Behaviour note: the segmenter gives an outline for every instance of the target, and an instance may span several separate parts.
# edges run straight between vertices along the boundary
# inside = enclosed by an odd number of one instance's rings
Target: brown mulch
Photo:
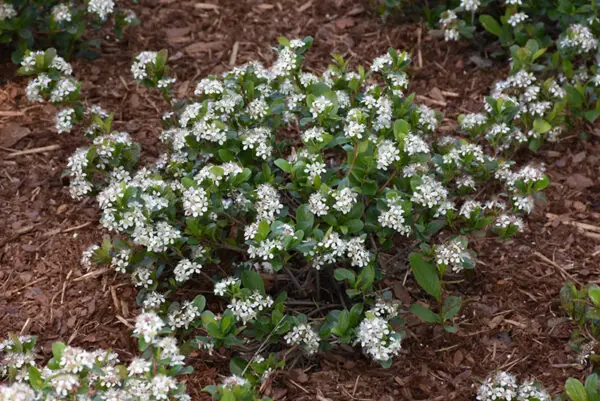
[[[569,140],[528,157],[544,163],[553,182],[546,192],[547,201],[529,218],[527,233],[509,241],[481,240],[472,243],[480,258],[476,274],[452,289],[466,298],[457,335],[446,334],[438,327],[409,320],[403,354],[390,369],[382,369],[355,352],[336,350],[311,361],[301,362],[275,379],[273,393],[288,400],[472,400],[472,384],[496,369],[506,369],[523,376],[534,376],[553,392],[560,391],[567,376],[582,376],[587,372],[567,346],[571,327],[558,305],[558,290],[569,276],[585,283],[599,279],[600,239],[571,224],[575,221],[600,226],[600,145],[594,136],[590,142]],[[419,24],[383,24],[366,1],[351,0],[292,1],[213,0],[214,6],[194,1],[148,0],[135,8],[143,24],[128,33],[124,41],[106,43],[98,61],[74,61],[75,74],[85,83],[83,91],[88,100],[115,112],[115,129],[127,131],[142,144],[147,157],[156,156],[161,113],[166,110],[160,98],[135,84],[129,72],[130,60],[142,50],[169,49],[171,73],[178,78],[177,97],[189,96],[199,78],[226,70],[230,65],[257,59],[269,65],[275,56],[271,49],[279,36],[296,37],[311,35],[315,40],[305,64],[310,70],[323,71],[334,51],[350,58],[353,64],[363,64],[392,47],[412,52],[412,88],[419,96],[418,101],[444,111],[448,130],[459,113],[479,110],[482,98],[494,81],[505,76],[508,68],[499,64],[483,70],[468,60],[475,51],[466,43],[446,43],[430,37]],[[129,332],[136,313],[135,290],[126,278],[109,273],[87,275],[78,262],[82,251],[105,235],[98,225],[98,210],[91,199],[77,203],[70,198],[61,177],[68,155],[86,142],[77,135],[57,135],[53,129],[53,107],[29,104],[24,95],[25,79],[13,76],[14,68],[3,65],[0,80],[0,337],[15,332],[38,334],[44,355],[52,341],[60,340],[87,347],[112,347],[126,358],[136,351]],[[219,374],[227,375],[225,357],[211,360],[204,354],[191,358],[196,372],[186,380],[195,400],[208,399],[199,389],[217,380]],[[11,158],[13,151],[58,145],[55,150]],[[410,294],[397,289],[396,295],[405,301],[414,302]],[[391,277],[389,284],[393,289],[401,282]]]

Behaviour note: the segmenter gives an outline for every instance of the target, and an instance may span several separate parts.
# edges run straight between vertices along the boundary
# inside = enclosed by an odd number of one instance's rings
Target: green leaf
[[[265,294],[264,282],[260,274],[255,271],[251,270],[247,270],[242,273],[242,283],[245,288],[252,290],[259,291],[262,295],[266,295]]]
[[[462,298],[455,296],[450,296],[445,299],[443,307],[443,317],[444,321],[452,318],[460,311],[462,302]]]
[[[42,388],[44,383],[44,380],[42,379],[40,371],[34,366],[30,366],[29,371],[29,382],[32,387],[39,392]]]
[[[313,228],[314,220],[314,216],[310,209],[309,204],[301,204],[296,210],[296,229],[301,230],[307,235],[311,233]]]
[[[588,401],[588,397],[585,389],[582,383],[576,379],[572,378],[568,378],[565,384],[565,389],[567,394],[572,401]]]
[[[231,359],[229,364],[230,370],[232,374],[239,377],[243,377],[243,373],[246,368],[247,364],[248,366],[248,361],[240,357],[235,357]]]
[[[260,242],[264,241],[267,237],[270,231],[270,226],[267,220],[261,220],[258,225],[257,233],[256,234],[254,240]]]
[[[53,356],[56,360],[56,361],[60,362],[64,349],[66,348],[66,344],[65,344],[61,342],[56,342],[52,344],[52,350]]]
[[[292,169],[290,163],[286,160],[282,159],[278,159],[274,161],[274,164],[278,167],[283,171],[287,173],[291,173]]]
[[[600,288],[596,285],[594,285],[589,288],[588,293],[589,297],[595,305],[600,307]]]
[[[204,309],[206,305],[206,299],[204,296],[200,295],[197,295],[192,302],[195,307],[197,308],[198,312],[202,312]]]
[[[348,228],[349,232],[353,233],[358,232],[362,230],[364,226],[364,223],[359,219],[354,219],[346,222],[345,223],[345,224]]]
[[[600,110],[596,109],[597,110],[589,110],[584,112],[584,115],[586,119],[587,120],[591,123],[595,123],[593,122],[600,117]]]
[[[337,281],[341,281],[348,280],[351,285],[355,282],[356,278],[356,277],[355,273],[348,269],[342,268],[337,268],[334,272],[334,277]]]
[[[441,300],[441,285],[437,270],[433,264],[426,261],[420,253],[410,253],[409,259],[412,270],[416,280],[421,287],[429,294],[439,301]]]
[[[411,306],[410,311],[416,315],[424,321],[430,323],[441,323],[441,319],[440,316],[421,304],[416,303]]]
[[[539,133],[543,134],[551,130],[552,129],[552,125],[546,121],[542,119],[536,119],[533,124],[534,130]]]
[[[488,15],[482,15],[478,18],[483,27],[489,32],[496,36],[500,37],[502,34],[502,29],[500,25],[492,16]]]

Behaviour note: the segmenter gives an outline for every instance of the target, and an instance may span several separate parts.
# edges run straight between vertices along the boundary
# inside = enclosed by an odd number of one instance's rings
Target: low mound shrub
[[[485,144],[478,144],[457,133],[451,136],[435,135],[443,116],[426,106],[414,104],[414,95],[407,94],[409,54],[393,50],[374,60],[370,68],[351,70],[347,61],[337,55],[323,75],[303,71],[302,61],[313,40],[280,40],[277,60],[269,69],[255,62],[200,80],[191,99],[172,100],[166,52],[143,52],[133,61],[132,74],[143,85],[159,89],[173,110],[163,116],[164,129],[159,136],[167,150],[156,161],[140,164],[139,146],[125,133],[112,131],[112,115],[80,100],[79,83],[73,78],[69,65],[52,51],[27,54],[20,72],[34,76],[26,90],[30,100],[51,102],[58,107],[56,129],[66,133],[78,125],[91,142],[89,147],[78,149],[69,160],[67,173],[73,197],[95,196],[101,210],[101,223],[115,238],[89,248],[81,259],[87,269],[97,263],[111,265],[116,271],[129,274],[140,290],[138,299],[146,313],[157,313],[177,335],[209,353],[222,347],[244,347],[249,358],[232,358],[233,379],[218,387],[206,388],[218,399],[252,399],[255,386],[284,363],[289,352],[299,349],[310,355],[338,344],[360,345],[364,354],[387,368],[401,351],[403,316],[409,307],[394,299],[384,280],[407,272],[400,263],[386,263],[387,257],[399,258],[409,253],[409,268],[422,291],[409,311],[454,333],[462,300],[448,288],[475,267],[476,255],[468,248],[468,238],[485,236],[510,237],[525,227],[519,215],[530,213],[548,180],[541,169],[532,165],[518,167]],[[206,285],[227,302],[224,309],[206,311],[204,297],[182,299],[178,288],[183,286],[187,295]],[[502,117],[510,130],[516,130],[529,121]],[[502,114],[502,99],[489,98],[487,104]],[[314,309],[301,313],[293,305],[314,303]]]
[[[5,44],[12,52],[12,60],[16,63],[20,63],[27,49],[46,49],[50,47],[56,48],[61,56],[69,58],[75,54],[86,57],[95,57],[95,51],[100,45],[100,40],[86,37],[87,29],[99,30],[111,20],[117,38],[122,38],[124,28],[140,23],[132,10],[118,8],[114,0],[59,1],[55,0],[0,0],[0,45]]]

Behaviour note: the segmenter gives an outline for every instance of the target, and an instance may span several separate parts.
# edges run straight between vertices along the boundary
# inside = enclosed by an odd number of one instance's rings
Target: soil
[[[457,334],[445,334],[440,328],[409,319],[402,356],[388,369],[380,368],[352,349],[339,349],[307,361],[301,360],[273,380],[270,396],[290,400],[473,400],[473,385],[498,368],[541,381],[552,393],[560,392],[567,376],[583,377],[591,368],[579,364],[577,355],[567,346],[572,326],[558,304],[558,292],[565,281],[600,282],[600,235],[581,230],[576,223],[600,226],[600,128],[595,126],[588,141],[570,138],[522,158],[544,164],[553,183],[545,192],[547,199],[528,219],[526,233],[506,242],[482,239],[472,243],[480,258],[476,274],[452,288],[466,298]],[[365,0],[276,1],[220,0],[209,3],[169,0],[143,0],[135,9],[143,24],[129,32],[121,43],[107,37],[99,60],[76,60],[73,65],[88,100],[115,112],[115,129],[127,131],[144,146],[145,157],[156,157],[161,114],[166,109],[158,96],[136,85],[128,71],[132,58],[143,50],[169,49],[171,73],[179,79],[175,87],[178,98],[189,95],[200,78],[255,59],[270,65],[275,55],[271,50],[278,36],[299,37],[310,35],[316,39],[305,63],[309,70],[324,71],[334,51],[350,58],[353,64],[363,64],[392,47],[412,52],[412,90],[418,94],[418,101],[443,111],[447,117],[441,130],[453,130],[457,114],[478,111],[491,84],[508,73],[504,62],[482,68],[481,53],[465,42],[446,43],[431,36],[422,25],[395,19],[384,25]],[[91,198],[78,203],[70,198],[61,175],[69,155],[86,141],[76,135],[56,135],[53,107],[29,104],[24,95],[25,80],[14,75],[14,67],[2,64],[0,82],[0,337],[12,332],[38,335],[42,356],[47,356],[52,342],[58,340],[89,348],[110,347],[127,359],[135,352],[130,330],[136,313],[135,290],[126,277],[102,270],[84,271],[79,263],[81,252],[107,234],[98,226],[98,210]],[[196,372],[185,379],[194,400],[209,399],[200,389],[227,374],[227,354],[218,351],[214,357],[199,354],[190,358]],[[402,289],[404,261],[389,266],[394,271],[385,282],[404,303],[413,303],[419,293],[409,279],[408,291]],[[55,145],[49,151],[27,155],[12,155],[17,151]]]

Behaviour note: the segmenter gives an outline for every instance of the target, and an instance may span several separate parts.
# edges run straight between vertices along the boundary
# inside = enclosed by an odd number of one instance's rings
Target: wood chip
[[[299,13],[301,13],[305,11],[312,6],[313,2],[314,1],[310,0],[309,1],[305,3],[301,6],[296,9]]]
[[[195,3],[194,6],[195,8],[203,10],[209,10],[218,11],[219,7],[218,5],[210,3]]]
[[[233,67],[236,63],[238,53],[239,49],[239,41],[236,41],[233,46],[231,54],[229,61],[229,65]]]
[[[42,153],[56,150],[60,149],[60,145],[54,144],[56,145],[51,145],[47,146],[20,151],[10,154],[5,157],[8,159],[13,158],[19,156],[33,154]]]
[[[185,47],[185,51],[190,54],[202,53],[206,53],[213,50],[222,50],[225,45],[225,41],[213,41],[211,42],[196,42]]]

